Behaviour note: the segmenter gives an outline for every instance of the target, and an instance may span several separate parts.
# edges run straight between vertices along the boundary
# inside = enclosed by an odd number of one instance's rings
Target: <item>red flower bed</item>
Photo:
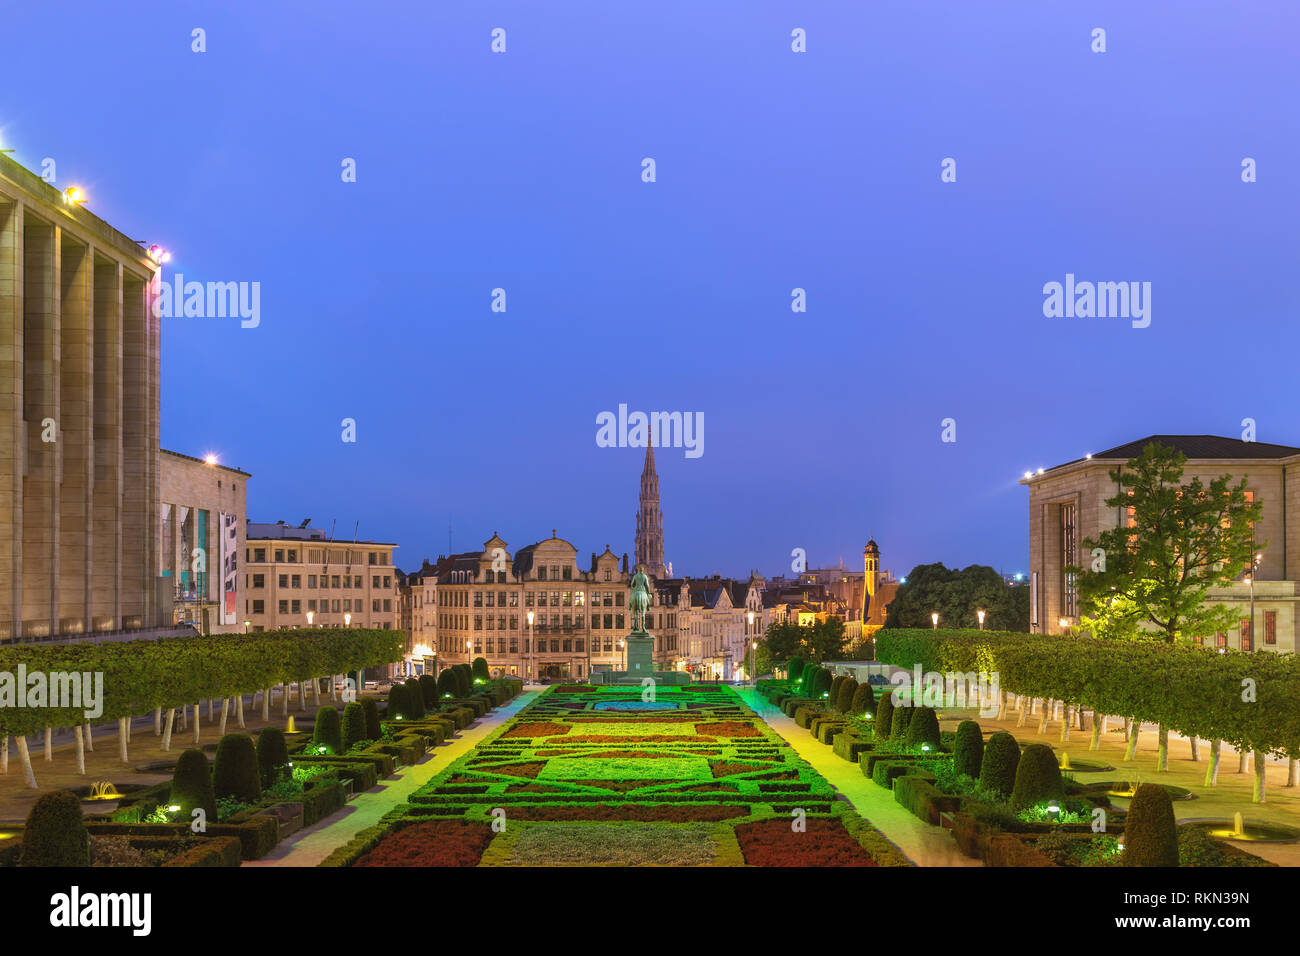
[[[728,737],[761,737],[760,731],[751,724],[737,721],[709,723],[699,723],[695,725],[696,734]]]
[[[483,768],[488,772],[527,778],[535,778],[546,765],[545,761],[528,762]]]
[[[715,822],[747,816],[751,813],[749,806],[696,804],[660,805],[627,804],[615,805],[601,804],[590,806],[521,806],[509,811],[513,819],[531,821],[625,821],[648,822]]]
[[[680,713],[661,713],[655,716],[641,715],[629,718],[613,718],[606,716],[591,716],[585,715],[566,718],[570,723],[591,723],[648,724],[688,722],[696,719],[693,715]]]
[[[358,867],[428,867],[477,866],[486,848],[495,835],[489,825],[456,821],[437,821],[410,825],[389,833],[373,848],[352,864]]]
[[[723,760],[710,763],[714,778],[761,770],[771,764],[746,764]]]
[[[526,738],[567,734],[571,728],[565,724],[550,722],[529,722],[519,724],[504,734],[501,738]]]
[[[634,736],[606,735],[583,735],[564,738],[563,743],[585,744],[648,743],[714,743],[714,738],[685,735],[657,735],[651,734]]]
[[[791,821],[783,819],[767,820],[735,826],[735,832],[747,864],[757,866],[800,866],[873,867],[878,865],[847,831],[838,819],[814,819],[806,819],[806,832],[793,832]]]

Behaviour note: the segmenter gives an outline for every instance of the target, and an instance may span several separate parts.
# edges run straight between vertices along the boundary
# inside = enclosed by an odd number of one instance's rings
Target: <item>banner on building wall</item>
[[[1032,571],[1030,577],[1030,602],[1031,626],[1035,628],[1038,626],[1038,571]]]
[[[237,560],[238,556],[237,536],[238,528],[236,515],[221,512],[222,591],[223,601],[220,614],[221,624],[232,625],[236,623]]]

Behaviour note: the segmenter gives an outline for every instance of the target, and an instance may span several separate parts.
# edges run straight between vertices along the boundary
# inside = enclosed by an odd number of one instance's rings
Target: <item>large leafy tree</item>
[[[1236,483],[1226,474],[1205,483],[1198,476],[1183,482],[1186,455],[1166,446],[1151,442],[1141,455],[1111,474],[1120,492],[1105,502],[1110,509],[1127,508],[1127,525],[1110,529],[1082,542],[1089,558],[1084,566],[1067,569],[1077,576],[1082,626],[1099,637],[1139,637],[1154,634],[1166,642],[1227,630],[1236,625],[1234,610],[1220,603],[1208,604],[1207,591],[1233,583],[1251,568],[1255,551],[1264,544],[1255,540],[1254,526],[1260,519],[1261,505],[1247,501],[1245,477]]]
[[[842,656],[846,642],[843,620],[836,616],[830,616],[811,625],[802,626],[790,623],[773,623],[768,625],[762,645],[763,654],[759,657],[774,662],[785,662],[796,654],[810,660],[820,661],[837,659]]]
[[[932,627],[932,613],[939,613],[939,626],[946,628],[978,628],[977,610],[985,610],[985,627],[991,630],[1028,631],[1029,613],[1028,588],[1024,584],[1008,585],[997,571],[987,566],[972,565],[962,570],[949,569],[940,562],[912,568],[889,606],[884,627],[889,628]]]

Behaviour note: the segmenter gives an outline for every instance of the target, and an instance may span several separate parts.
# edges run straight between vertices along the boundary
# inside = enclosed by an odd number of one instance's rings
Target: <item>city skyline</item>
[[[55,185],[83,187],[88,211],[174,253],[163,278],[260,284],[260,319],[163,318],[161,445],[251,471],[250,514],[259,519],[337,521],[338,532],[399,541],[404,561],[459,548],[496,530],[529,541],[558,525],[583,544],[632,550],[630,502],[642,451],[597,444],[598,415],[620,406],[703,414],[709,426],[703,455],[658,454],[669,557],[678,573],[778,573],[798,546],[816,563],[852,562],[872,532],[899,574],[920,563],[1023,569],[1030,549],[1021,474],[1151,433],[1237,435],[1250,417],[1262,442],[1297,443],[1286,376],[1255,375],[1248,390],[1170,384],[1231,380],[1217,343],[1229,334],[1285,352],[1299,298],[1289,279],[1297,181],[1285,176],[1300,143],[1282,74],[1295,13],[1279,5],[1228,21],[1101,3],[1087,13],[1108,28],[1108,52],[1090,50],[1092,22],[1033,8],[1004,17],[959,7],[940,25],[902,5],[834,12],[754,5],[558,17],[525,8],[406,10],[372,22],[326,7],[304,14],[145,3],[137,22],[56,3],[11,11],[13,68],[33,75],[74,47],[81,67],[0,95],[0,147],[33,172],[55,160]],[[1048,317],[1045,285],[1077,281],[1151,283],[1143,319]],[[65,108],[83,96],[85,75],[112,75],[88,117]],[[508,28],[508,53],[491,53],[491,29]],[[1144,375],[1100,372],[1117,356]],[[792,28],[807,30],[808,53],[791,52]],[[105,133],[139,126],[128,150]],[[791,312],[793,289],[805,290],[807,312]],[[642,182],[644,158],[657,161],[657,181]],[[1257,181],[1242,181],[1244,159],[1259,164]],[[493,312],[494,289],[506,290],[508,311]],[[356,422],[356,443],[341,441],[344,419]],[[202,27],[207,48],[193,52],[190,31]],[[699,28],[679,37],[678,12]]]

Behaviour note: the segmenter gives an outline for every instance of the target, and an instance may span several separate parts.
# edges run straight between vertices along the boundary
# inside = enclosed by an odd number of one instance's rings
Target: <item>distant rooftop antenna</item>
[[[334,531],[336,524],[337,519],[331,519],[331,526],[329,534],[329,540],[333,541],[334,537]]]
[[[359,519],[354,526],[354,536],[353,540],[354,544],[357,540],[357,536],[359,529]]]

